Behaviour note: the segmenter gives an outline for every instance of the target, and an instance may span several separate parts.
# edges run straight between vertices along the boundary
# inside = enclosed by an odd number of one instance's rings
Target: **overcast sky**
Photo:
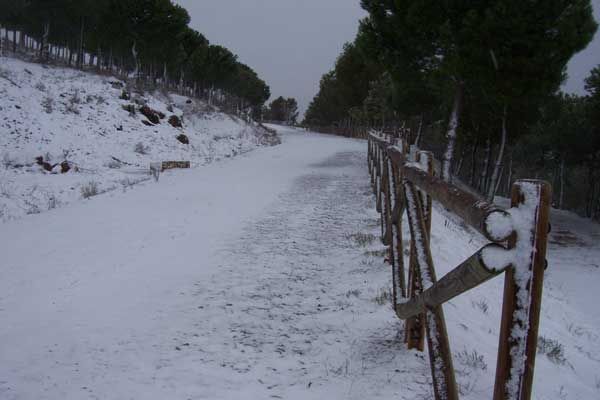
[[[174,0],[187,9],[192,19],[191,26],[203,34],[213,43],[223,45],[238,55],[240,61],[249,65],[270,85],[273,96],[296,97],[303,112],[317,91],[321,76],[331,69],[345,42],[354,40],[358,27],[358,22],[365,14],[359,4],[359,0]],[[597,34],[592,44],[584,51],[574,57],[569,66],[569,79],[565,87],[568,91],[583,93],[583,80],[593,66],[600,64],[600,34]],[[596,19],[600,21],[600,0],[593,0]]]

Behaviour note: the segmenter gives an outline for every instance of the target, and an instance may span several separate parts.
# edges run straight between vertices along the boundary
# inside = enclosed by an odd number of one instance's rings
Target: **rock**
[[[146,105],[140,108],[140,113],[142,113],[151,123],[155,124],[159,124],[160,122],[160,113],[152,109]]]
[[[131,98],[129,93],[125,90],[123,90],[121,96],[119,98],[123,100],[127,100],[127,102]]]
[[[52,172],[54,166],[47,162],[45,162],[43,156],[39,156],[35,158],[37,164],[42,167],[45,171]]]
[[[189,145],[189,139],[185,134],[181,134],[177,136],[177,140],[183,144]]]
[[[189,98],[186,102],[186,104],[192,104],[192,100],[190,99]]]
[[[64,173],[62,174],[69,172],[71,169],[71,167],[68,161],[63,161],[60,165],[61,169],[61,173]]]
[[[173,114],[170,118],[169,116],[168,123],[171,125],[176,128],[180,128],[182,127],[182,123],[180,118],[178,116],[174,115]]]

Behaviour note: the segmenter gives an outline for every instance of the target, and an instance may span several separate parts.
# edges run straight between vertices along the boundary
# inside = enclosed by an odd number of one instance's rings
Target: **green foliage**
[[[49,30],[48,42],[58,46],[69,48],[73,54],[88,53],[101,59],[101,64],[112,68],[116,64],[121,69],[131,72],[135,71],[154,81],[161,79],[203,89],[220,89],[241,99],[244,105],[259,109],[270,96],[269,88],[250,67],[238,62],[237,56],[224,47],[212,44],[202,35],[189,27],[190,17],[185,9],[169,0],[0,0],[0,24],[19,30],[41,42],[44,38],[44,31]]]
[[[298,111],[298,106],[297,102],[294,98],[290,98],[286,99],[282,97],[279,97],[270,103],[269,107],[266,111],[266,119],[275,121],[279,121],[284,122],[289,125],[293,125],[297,123]]]
[[[369,60],[358,46],[354,44],[345,44],[343,54],[337,59],[334,69],[322,77],[319,91],[309,106],[305,118],[304,124],[325,126],[341,120],[347,117],[350,110],[361,106],[368,95],[371,83],[379,78],[382,72],[381,67]]]

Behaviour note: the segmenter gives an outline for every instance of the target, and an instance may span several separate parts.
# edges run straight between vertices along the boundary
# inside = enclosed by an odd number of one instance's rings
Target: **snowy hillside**
[[[136,183],[149,179],[148,171],[151,162],[170,161],[191,161],[193,167],[242,153],[273,141],[268,132],[230,116],[210,109],[205,103],[180,96],[163,93],[143,94],[112,77],[95,75],[71,69],[43,66],[0,56],[0,222],[42,212],[99,193],[114,189],[127,189]],[[144,105],[161,116],[155,125],[139,111]],[[56,165],[51,173],[36,163],[36,158],[48,168]],[[69,173],[61,174],[61,163],[70,167]],[[179,119],[183,127],[176,127]]]

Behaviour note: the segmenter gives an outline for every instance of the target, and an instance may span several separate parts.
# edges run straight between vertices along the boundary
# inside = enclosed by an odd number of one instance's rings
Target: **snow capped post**
[[[547,182],[535,180],[520,180],[513,185],[510,212],[515,230],[509,241],[509,256],[513,266],[506,271],[501,327],[494,395],[493,400],[530,400],[531,394],[537,344],[544,272],[546,265],[546,249],[549,226],[549,214],[552,197],[551,187]]]

